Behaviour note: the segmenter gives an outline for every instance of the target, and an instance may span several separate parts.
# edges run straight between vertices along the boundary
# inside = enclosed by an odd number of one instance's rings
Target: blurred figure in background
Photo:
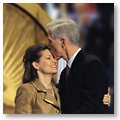
[[[79,26],[80,29],[83,36],[84,42],[84,50],[85,48],[86,52],[91,53],[97,56],[103,61],[103,56],[104,56],[103,52],[104,44],[104,37],[103,39],[104,35],[102,29],[101,17],[97,10],[96,6],[95,4],[87,3],[75,3],[73,7],[74,7],[74,11],[70,16],[72,19],[76,21]]]

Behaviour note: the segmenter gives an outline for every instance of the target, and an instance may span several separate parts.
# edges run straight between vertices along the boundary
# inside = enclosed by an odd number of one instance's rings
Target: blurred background
[[[112,98],[112,102],[110,108],[110,113],[114,113],[114,56],[114,3],[38,3],[22,3],[12,4],[4,3],[3,8],[3,49],[4,53],[3,54],[4,61],[3,70],[4,75],[3,86],[3,114],[10,114],[14,113],[14,100],[17,88],[22,82],[23,69],[22,58],[26,48],[31,45],[39,43],[42,44],[48,44],[47,35],[45,28],[46,25],[49,21],[64,17],[69,17],[75,21],[78,25],[80,29],[81,39],[82,48],[86,50],[88,53],[93,54],[99,57],[103,63],[105,67],[106,73],[108,74],[111,91]],[[58,73],[55,77],[57,82],[59,82],[59,77],[61,72],[64,68],[66,66],[66,62],[62,59],[58,63]]]

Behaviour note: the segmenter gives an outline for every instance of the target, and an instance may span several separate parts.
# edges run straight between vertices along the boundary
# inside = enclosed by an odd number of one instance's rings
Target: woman
[[[27,49],[23,58],[24,66],[25,69],[23,77],[23,85],[20,86],[17,91],[15,101],[15,113],[18,114],[57,114],[61,113],[60,110],[60,100],[58,92],[58,90],[55,85],[55,83],[52,78],[55,73],[57,73],[57,61],[58,60],[54,59],[47,46],[33,45],[35,46],[31,46]],[[103,103],[109,105],[110,103],[111,96],[109,95],[104,95]]]
[[[58,92],[57,88],[56,88],[52,78],[55,73],[57,73],[57,60],[53,58],[53,57],[49,50],[46,46],[34,45],[36,46],[32,46],[27,49],[23,58],[24,66],[25,69],[23,77],[23,85],[20,86],[17,91],[15,101],[15,113],[18,114],[56,114],[60,113],[60,101]]]

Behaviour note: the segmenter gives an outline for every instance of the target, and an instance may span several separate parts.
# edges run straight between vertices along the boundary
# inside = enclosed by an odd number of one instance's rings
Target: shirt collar
[[[76,56],[81,49],[80,47],[74,54],[68,61],[67,65],[68,65],[70,69],[71,67],[73,62]]]

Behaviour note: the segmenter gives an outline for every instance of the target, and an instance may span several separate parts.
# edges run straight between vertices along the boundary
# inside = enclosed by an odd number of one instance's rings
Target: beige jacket
[[[47,90],[42,84],[39,80],[36,80],[36,81],[24,84],[18,88],[16,95],[15,102],[15,113],[18,114],[59,114],[60,112],[60,100],[58,92],[58,90],[53,84],[54,96],[49,92]]]

